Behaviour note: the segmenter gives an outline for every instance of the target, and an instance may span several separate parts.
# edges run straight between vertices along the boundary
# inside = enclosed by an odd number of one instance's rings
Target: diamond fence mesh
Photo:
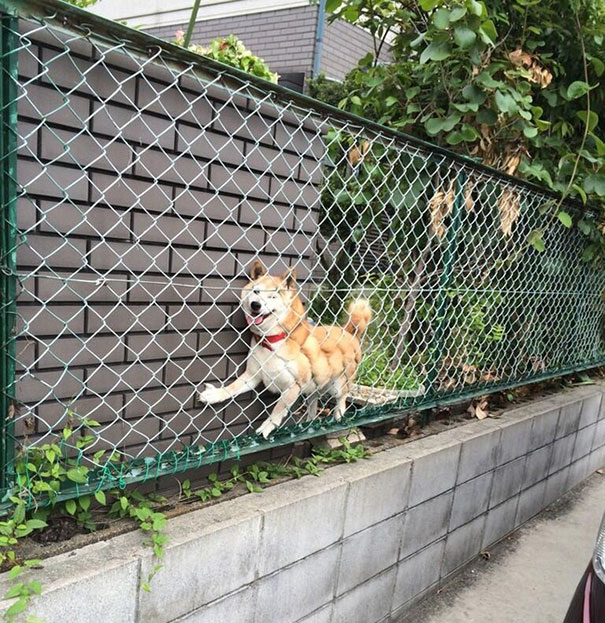
[[[5,3],[2,15],[2,408],[2,472],[4,489],[42,478],[22,467],[31,453],[59,445],[72,474],[62,496],[138,481],[392,416],[398,410],[425,407],[604,363],[602,271],[582,262],[582,236],[552,218],[557,200],[546,192],[400,134],[255,79],[138,32],[55,2]],[[363,337],[321,327],[347,324],[347,305],[361,297],[370,301],[373,317]],[[270,276],[296,270],[296,282],[261,277],[240,301],[251,267],[260,275],[259,258]],[[249,373],[231,393],[215,389],[245,372]],[[306,303],[285,319],[296,291]],[[531,242],[542,231],[545,251]]]

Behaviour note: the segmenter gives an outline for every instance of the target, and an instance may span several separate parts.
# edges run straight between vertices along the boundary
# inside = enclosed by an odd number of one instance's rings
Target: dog
[[[199,396],[200,402],[208,405],[222,402],[254,389],[262,382],[268,391],[279,394],[279,399],[270,415],[256,431],[266,439],[282,422],[288,411],[300,396],[305,396],[316,402],[319,395],[329,395],[335,399],[336,404],[333,414],[336,421],[340,420],[345,412],[347,396],[361,359],[360,339],[369,324],[372,313],[369,302],[364,297],[353,301],[348,308],[348,321],[345,327],[312,325],[306,318],[304,305],[298,295],[295,270],[291,269],[279,277],[269,275],[261,261],[255,260],[250,271],[250,281],[241,292],[241,304],[253,338],[244,373],[224,388],[207,384]]]

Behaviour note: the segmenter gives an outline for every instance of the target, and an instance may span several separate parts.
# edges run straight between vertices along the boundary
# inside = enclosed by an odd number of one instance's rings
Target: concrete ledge
[[[508,412],[500,418],[478,421],[382,452],[367,461],[333,467],[318,478],[309,477],[275,486],[258,495],[248,495],[172,519],[166,529],[171,540],[166,548],[164,567],[155,577],[150,595],[139,590],[140,582],[154,562],[139,533],[133,532],[46,560],[43,569],[26,572],[42,582],[45,592],[32,603],[31,611],[49,623],[108,621],[131,623],[382,623],[401,613],[422,595],[444,582],[483,550],[498,541],[605,463],[605,410],[602,385],[575,388]]]

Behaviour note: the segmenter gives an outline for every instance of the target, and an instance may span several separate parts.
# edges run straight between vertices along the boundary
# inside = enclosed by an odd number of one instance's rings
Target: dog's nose
[[[257,301],[252,301],[250,304],[251,310],[255,312],[259,312],[261,309],[261,303]]]

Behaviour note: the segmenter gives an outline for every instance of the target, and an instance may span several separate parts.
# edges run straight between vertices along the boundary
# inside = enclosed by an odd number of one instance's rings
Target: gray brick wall
[[[316,6],[301,7],[197,22],[192,39],[193,42],[205,45],[214,38],[235,34],[257,55],[264,59],[271,69],[279,73],[296,72],[304,72],[307,77],[311,76],[314,56],[317,10]],[[326,24],[321,65],[321,70],[330,78],[340,80],[356,65],[359,59],[373,49],[372,37],[367,31],[342,21],[338,21],[331,24]],[[164,39],[173,39],[177,30],[186,30],[187,24],[148,29],[149,33]],[[388,45],[380,57],[385,60],[388,55]]]
[[[246,268],[257,255],[276,271],[294,264],[302,275],[309,272],[321,175],[308,176],[307,170],[318,169],[323,147],[312,127],[301,128],[291,113],[275,126],[276,105],[259,107],[244,95],[226,103],[224,88],[208,87],[192,77],[176,81],[167,68],[148,63],[143,74],[128,58],[80,40],[64,45],[61,34],[31,34],[31,47],[21,53],[20,72],[18,181],[22,189],[17,218],[23,241],[17,252],[18,271],[32,275],[23,281],[18,301],[17,396],[22,405],[16,424],[17,435],[33,443],[65,426],[68,408],[102,423],[93,451],[114,445],[133,457],[239,435],[263,411],[264,402],[246,397],[218,412],[202,411],[194,402],[195,390],[202,381],[222,380],[233,375],[245,356],[244,322],[233,286],[242,287]]]

